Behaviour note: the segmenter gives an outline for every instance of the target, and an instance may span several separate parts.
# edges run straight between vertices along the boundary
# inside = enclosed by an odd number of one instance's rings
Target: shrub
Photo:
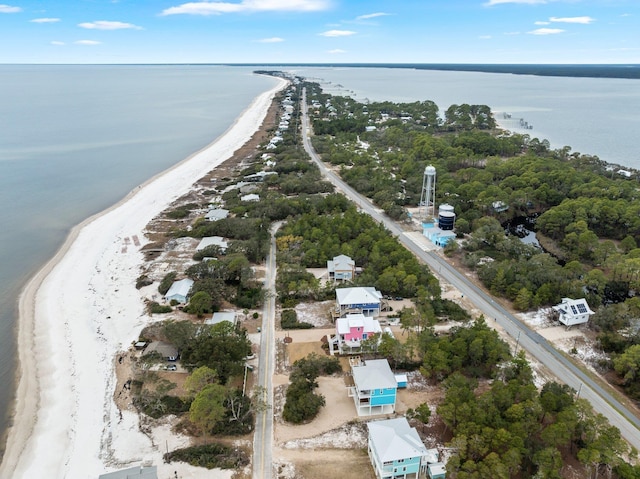
[[[171,306],[167,305],[161,305],[154,301],[150,301],[152,302],[149,302],[147,307],[150,314],[161,314],[170,312],[173,310]]]
[[[177,276],[177,272],[173,271],[171,272],[170,272],[163,278],[158,287],[158,291],[163,295],[165,295],[168,291],[175,280]]]
[[[163,455],[164,461],[169,463],[173,461],[184,462],[194,466],[210,469],[218,468],[227,469],[238,469],[249,464],[249,459],[243,451],[236,448],[232,448],[216,443],[199,446],[194,446],[176,450]]]
[[[286,401],[283,410],[283,418],[287,421],[295,424],[299,424],[313,419],[318,413],[321,407],[325,405],[325,400],[323,396],[314,393],[315,384],[302,379],[292,383],[287,390]]]
[[[136,281],[136,289],[140,289],[145,286],[151,285],[154,282],[148,276],[143,274],[143,275],[139,276]]]
[[[311,324],[306,322],[299,322],[297,318],[297,314],[295,310],[291,309],[284,309],[281,314],[281,327],[284,329],[309,329],[315,327]]]

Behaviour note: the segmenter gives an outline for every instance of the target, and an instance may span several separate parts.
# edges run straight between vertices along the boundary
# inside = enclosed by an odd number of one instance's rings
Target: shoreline
[[[19,297],[17,386],[3,460],[0,469],[0,477],[38,477],[44,474],[55,477],[95,477],[106,470],[106,463],[129,463],[140,461],[148,452],[131,450],[121,433],[138,432],[136,417],[119,418],[112,399],[114,375],[113,357],[119,350],[127,348],[147,318],[136,289],[120,287],[134,284],[143,260],[138,245],[128,252],[126,246],[132,238],[140,237],[144,243],[144,231],[150,220],[192,187],[193,183],[227,160],[259,130],[276,93],[288,84],[282,79],[277,85],[256,97],[227,130],[210,144],[139,186],[114,205],[73,227],[61,248],[27,283]],[[122,452],[129,458],[119,457]]]

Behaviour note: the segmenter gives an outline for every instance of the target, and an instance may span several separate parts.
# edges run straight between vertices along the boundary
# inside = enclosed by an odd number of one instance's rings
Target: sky
[[[640,64],[640,0],[240,0],[218,1],[140,0],[0,0],[0,19],[0,63],[369,63],[577,63]]]

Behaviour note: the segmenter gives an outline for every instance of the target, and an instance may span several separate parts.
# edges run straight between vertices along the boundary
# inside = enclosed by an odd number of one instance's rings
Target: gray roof
[[[203,237],[200,242],[196,248],[196,251],[199,251],[209,246],[217,246],[222,249],[226,249],[228,247],[228,243],[223,237],[219,236],[213,236],[209,237]]]
[[[225,209],[215,209],[209,210],[205,216],[205,218],[211,221],[216,221],[222,219],[224,219],[228,217],[229,211]]]
[[[158,479],[157,472],[157,466],[141,466],[139,467],[133,467],[116,471],[109,473],[101,474],[98,479]]]
[[[354,287],[352,288],[342,288],[336,289],[336,294],[337,300],[340,305],[381,303],[382,294],[373,287]]]
[[[186,278],[179,281],[175,281],[165,295],[165,298],[170,298],[176,295],[187,297],[194,283],[194,281],[189,278]]]
[[[349,257],[345,255],[340,255],[335,257],[331,260],[327,260],[327,267],[329,272],[339,271],[352,270],[355,268],[355,264],[354,260]]]
[[[178,349],[174,346],[170,344],[160,341],[154,341],[149,344],[146,349],[144,353],[146,355],[156,351],[159,354],[164,358],[176,358],[178,355]]]
[[[387,360],[385,359],[379,359],[375,360],[367,360],[362,366],[356,366],[352,368],[352,373],[356,387],[360,390],[367,390],[380,389],[397,388],[397,382]]]
[[[235,325],[236,319],[236,312],[232,311],[224,311],[222,312],[215,312],[210,320],[206,320],[206,324],[211,325],[217,324],[226,321],[230,322]]]
[[[390,462],[402,459],[420,457],[427,455],[427,451],[418,434],[415,428],[411,428],[405,416],[393,419],[368,422],[369,436],[381,462]]]

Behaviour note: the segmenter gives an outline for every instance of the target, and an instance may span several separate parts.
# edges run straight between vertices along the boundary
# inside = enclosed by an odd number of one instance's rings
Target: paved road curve
[[[273,223],[271,231],[270,249],[266,260],[265,287],[267,291],[264,305],[262,322],[258,374],[258,384],[261,388],[261,393],[264,393],[264,402],[270,406],[256,414],[256,425],[254,434],[253,479],[271,479],[272,475],[273,425],[273,388],[272,379],[274,371],[275,353],[275,301],[276,249],[275,234],[281,223]]]
[[[315,152],[309,140],[309,120],[307,115],[306,92],[304,90],[302,101],[303,123],[303,143],[305,150],[316,163],[322,172],[332,183],[365,212],[384,225],[406,247],[435,271],[444,279],[455,287],[488,318],[493,318],[508,334],[517,339],[517,343],[539,362],[549,369],[559,380],[580,392],[580,396],[590,401],[595,411],[604,415],[615,426],[620,430],[621,435],[634,447],[640,451],[640,420],[606,390],[596,383],[561,354],[539,334],[529,328],[442,258],[435,253],[426,251],[417,244],[393,221],[372,205],[368,199],[353,190],[332,171],[328,169]]]

